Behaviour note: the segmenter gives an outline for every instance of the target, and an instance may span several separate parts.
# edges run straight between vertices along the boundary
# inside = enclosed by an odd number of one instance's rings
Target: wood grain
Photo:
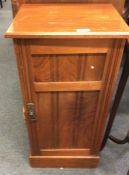
[[[30,146],[31,155],[39,155],[40,153],[39,147],[37,139],[37,135],[36,126],[34,122],[33,123],[29,120],[27,111],[26,106],[27,103],[31,101],[32,101],[32,96],[31,92],[29,79],[28,70],[26,59],[27,55],[26,51],[26,47],[23,47],[27,44],[26,43],[24,40],[20,40],[14,39],[14,44],[16,56],[16,60],[18,69],[20,82],[22,94],[23,100],[24,116],[26,123],[28,131]]]
[[[108,72],[105,77],[105,82],[106,80],[105,87],[105,91],[101,91],[99,102],[100,106],[102,102],[101,99],[102,97],[103,99],[103,107],[100,111],[100,109],[97,109],[96,118],[96,120],[94,128],[94,134],[92,135],[96,135],[96,139],[94,139],[93,143],[93,150],[99,151],[99,149],[101,146],[102,140],[104,133],[104,125],[102,125],[102,120],[104,124],[105,122],[106,124],[107,117],[110,107],[113,94],[114,88],[115,90],[115,85],[118,72],[122,58],[123,51],[125,44],[125,40],[116,40],[114,46],[114,52],[112,52],[112,58],[114,58],[114,60],[112,60],[112,63],[109,63],[108,68]],[[99,130],[97,129],[98,127],[99,124]],[[95,147],[98,149],[94,149]],[[98,123],[96,123],[97,121]],[[95,125],[97,124],[97,126]],[[115,59],[116,58],[118,59]]]
[[[39,168],[43,167],[47,168],[54,167],[60,168],[61,167],[68,168],[66,167],[75,168],[80,168],[78,167],[84,168],[88,167],[93,168],[97,167],[99,161],[99,157],[95,155],[91,156],[76,156],[78,157],[72,156],[64,156],[66,157],[62,156],[63,157],[59,156],[31,156],[29,157],[31,166],[33,167],[37,167]]]
[[[90,153],[90,149],[41,149],[40,152],[41,150],[41,155],[44,156],[61,156],[59,155],[66,156],[76,156],[74,155],[79,156],[88,156]]]
[[[99,81],[102,79],[103,69],[104,71],[105,60],[106,54],[101,53],[97,54],[66,54],[54,55],[38,55],[34,56],[32,55],[33,76],[35,76],[33,78],[35,82],[52,82],[53,80],[52,76],[55,74],[57,77],[57,73],[59,77],[54,80],[58,82],[78,81],[76,80],[81,81],[78,79],[78,75],[81,70],[83,74],[84,74],[82,80],[83,81]],[[82,71],[81,67],[82,64],[84,67],[84,71]],[[110,48],[109,46],[108,50]]]
[[[80,96],[80,93],[68,92],[66,93],[60,92],[57,94],[51,93],[38,93],[38,106],[39,116],[38,123],[36,123],[40,126],[38,127],[39,131],[38,131],[40,139],[39,140],[40,148],[44,149],[45,148],[90,148],[90,142],[93,120],[94,122],[94,116],[96,111],[98,95],[100,93],[96,92],[84,92],[83,94],[83,98],[78,99],[78,107],[75,100],[77,95]],[[74,128],[77,127],[76,130],[78,127],[78,132],[80,132],[79,136],[76,139],[76,145],[73,143],[75,143],[74,136]],[[58,96],[58,104],[57,101],[53,101],[55,97],[55,95]],[[79,108],[79,112],[77,115],[75,108]],[[82,136],[82,134],[85,134],[85,139],[81,140]],[[78,126],[75,126],[76,122],[78,122]],[[48,109],[49,106],[49,111]],[[54,142],[57,141],[56,143]]]
[[[25,113],[27,121],[28,130],[30,134],[31,146],[33,155],[41,155],[37,158],[32,156],[31,161],[31,165],[34,167],[57,167],[61,166],[72,167],[91,167],[93,166],[90,160],[87,156],[92,156],[93,152],[98,156],[98,151],[102,137],[103,136],[99,137],[102,132],[99,128],[104,127],[101,122],[98,128],[97,110],[106,108],[99,104],[100,95],[101,93],[101,100],[106,97],[108,102],[108,96],[105,96],[104,92],[108,93],[107,92],[107,82],[106,76],[108,76],[110,71],[112,72],[115,70],[113,66],[116,56],[112,54],[118,51],[116,48],[120,45],[114,45],[114,41],[112,41],[107,54],[98,53],[95,57],[95,64],[102,64],[102,68],[97,70],[97,76],[101,71],[100,81],[87,82],[83,81],[86,75],[85,71],[87,70],[87,63],[86,59],[92,60],[94,54],[86,56],[84,54],[77,56],[74,57],[73,62],[76,61],[76,57],[78,58],[77,66],[76,70],[72,68],[72,64],[68,66],[69,60],[72,57],[68,58],[66,53],[65,60],[67,64],[66,68],[70,66],[72,70],[75,73],[72,79],[69,79],[70,82],[64,81],[64,77],[60,75],[63,69],[63,75],[65,74],[63,67],[59,70],[59,60],[57,55],[53,55],[49,61],[50,67],[46,67],[44,72],[50,72],[50,80],[53,82],[49,82],[41,81],[35,82],[35,77],[34,62],[35,60],[38,70],[40,65],[42,71],[44,63],[46,66],[48,62],[41,62],[45,59],[49,59],[50,55],[46,56],[33,56],[30,51],[30,41],[19,40],[19,43],[22,43],[18,46],[19,48],[17,50],[22,48],[24,55],[25,62],[20,65],[20,71],[23,71],[22,67],[25,66],[25,70],[30,74],[28,82],[31,86],[31,90],[35,95],[37,97],[32,99],[35,101],[37,114],[37,121],[33,122],[29,121],[26,110],[26,105],[25,108]],[[80,83],[87,85],[91,83],[91,87],[85,91],[83,93],[81,88],[77,93],[74,88],[76,88]],[[40,91],[37,93],[33,87],[33,84],[39,84],[41,87]],[[100,87],[99,91],[95,91],[98,89],[92,89],[94,84],[96,87],[96,82]],[[49,86],[51,91],[55,88],[59,88],[59,92],[54,92],[49,92]],[[64,92],[66,86],[66,90],[70,90],[68,84],[73,84],[71,91]],[[79,162],[83,159],[86,160],[85,164],[81,164],[81,166]],[[97,164],[99,159],[93,158],[92,162],[96,161],[95,167]],[[83,151],[77,152],[80,150],[90,150],[83,154]],[[97,133],[94,133],[95,124],[97,128]],[[52,163],[52,157],[55,159],[55,164]],[[41,88],[46,84],[45,91]],[[60,59],[64,57],[64,55],[60,54]],[[95,141],[97,137],[97,143],[93,144]],[[46,150],[51,150],[51,151],[43,152]],[[91,75],[88,80],[92,79]],[[63,152],[59,151],[64,148]],[[38,149],[38,153],[34,151]],[[81,160],[78,156],[82,156]],[[61,165],[58,161],[62,161]],[[101,85],[103,81],[105,84]],[[74,149],[75,153],[71,151]],[[67,74],[66,77],[70,77]],[[100,132],[98,137],[98,131]],[[113,57],[115,59],[110,59]],[[69,75],[73,74],[71,72]],[[24,43],[25,49],[23,46]],[[108,77],[111,79],[111,76]],[[21,81],[22,80],[24,82],[22,77]],[[100,60],[104,60],[103,62]],[[103,71],[100,69],[104,69]],[[60,84],[62,87],[61,89]]]
[[[57,3],[53,4],[42,4],[44,5],[38,4],[24,4],[20,9],[17,15],[13,21],[5,35],[5,37],[22,38],[50,38],[48,37],[55,38],[96,38],[126,38],[129,34],[129,28],[122,18],[119,14],[111,4],[77,4],[67,3],[61,4]],[[77,29],[85,29],[82,31],[77,31]],[[74,9],[73,7],[74,4]]]
[[[84,40],[83,41],[78,39],[68,39],[63,41],[63,43],[62,44],[62,40],[58,39],[46,39],[42,40],[40,39],[38,40],[34,40],[31,42],[30,49],[33,56],[37,55],[50,54],[84,54],[89,53],[87,54],[100,53],[106,53],[108,52],[108,48],[111,46],[112,42],[112,40],[106,39],[100,40],[96,39]]]
[[[100,81],[96,82],[98,81],[94,82],[96,81],[91,82],[87,81],[89,82],[57,82],[41,83],[34,83],[34,87],[36,92],[48,92],[61,91],[59,92],[63,91],[63,92],[67,91],[71,92],[69,91],[94,91],[101,90],[102,88],[102,82]]]

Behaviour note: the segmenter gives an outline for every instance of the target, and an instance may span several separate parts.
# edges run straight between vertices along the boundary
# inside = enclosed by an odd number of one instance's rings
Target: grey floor
[[[11,8],[11,4],[9,0],[6,1],[8,2],[4,3],[4,8],[0,10],[0,175],[53,175],[72,175],[70,174],[79,175],[126,175],[129,168],[129,144],[121,145],[116,145],[109,140],[105,148],[101,153],[101,160],[98,168],[94,169],[41,169],[34,169],[29,166],[28,159],[28,154],[29,148],[28,144],[27,133],[24,123],[22,113],[22,104],[20,91],[16,65],[15,60],[14,52],[12,42],[10,39],[4,39],[3,35],[10,23],[12,18]],[[128,83],[118,112],[112,131],[113,134],[122,138],[126,135],[127,130],[129,127],[129,81]]]

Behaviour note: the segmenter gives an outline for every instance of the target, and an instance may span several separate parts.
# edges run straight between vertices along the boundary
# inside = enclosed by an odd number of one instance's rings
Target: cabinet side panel
[[[23,110],[24,116],[26,123],[28,131],[29,136],[30,146],[31,155],[39,155],[39,151],[38,142],[36,142],[37,138],[36,130],[36,126],[35,122],[31,123],[29,119],[26,107],[27,103],[31,102],[32,100],[30,84],[28,69],[27,67],[28,63],[26,49],[26,44],[24,40],[16,39],[14,39],[14,43],[16,56],[17,65],[19,74],[20,84],[22,93],[23,101]]]
[[[93,141],[92,150],[94,150],[94,153],[99,151],[100,149],[104,133],[104,130],[106,123],[110,107],[113,94],[115,87],[117,76],[122,58],[124,46],[125,46],[125,40],[115,40],[112,46],[112,50],[110,52],[109,50],[108,59],[109,59],[107,67],[107,72],[103,78],[103,80],[104,84],[103,89],[101,92],[98,104],[98,108],[97,110],[95,124],[94,123]]]

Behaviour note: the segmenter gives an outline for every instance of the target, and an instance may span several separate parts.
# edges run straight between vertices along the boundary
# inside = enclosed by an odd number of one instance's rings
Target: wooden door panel
[[[38,121],[37,123],[38,127],[38,131],[39,143],[40,149],[85,149],[91,148],[92,134],[92,128],[94,120],[97,107],[97,103],[99,94],[98,90],[94,92],[62,92],[42,93],[38,93],[37,95],[38,107]]]
[[[112,59],[112,46],[115,42],[112,40],[110,40],[107,48],[103,50],[103,52],[98,51],[90,46],[94,52],[88,52],[89,48],[85,53],[80,53],[78,48],[78,53],[72,53],[72,49],[68,50],[66,45],[66,53],[47,54],[43,54],[42,49],[37,45],[37,49],[33,50],[28,39],[28,48],[29,52],[27,52],[28,57],[28,62],[27,66],[30,73],[30,81],[31,85],[32,99],[36,109],[36,115],[35,126],[39,152],[39,156],[42,160],[43,166],[45,166],[44,163],[46,162],[50,165],[55,166],[55,161],[59,161],[59,164],[65,166],[65,160],[73,162],[70,167],[73,167],[75,161],[80,162],[83,167],[82,162],[89,161],[94,160],[94,165],[98,160],[98,152],[95,152],[96,148],[93,149],[93,142],[96,136],[94,133],[94,128],[96,124],[96,118],[98,114],[100,108],[98,105],[101,97],[102,101],[102,92],[104,91],[104,87],[105,77],[107,73],[109,67],[109,63]],[[40,161],[35,155],[36,161]],[[63,40],[62,43],[63,44],[65,40]]]
[[[32,61],[34,77],[34,81],[39,82],[51,82],[56,81],[60,82],[75,81],[100,81],[102,78],[103,71],[104,69],[106,54],[102,53],[98,53],[100,54],[79,54],[73,55],[75,54],[63,55],[48,55],[32,56]]]
[[[111,40],[107,40],[103,43],[104,40],[99,42],[95,40],[95,41],[86,40],[84,43],[80,41],[78,46],[77,43],[72,41],[63,40],[62,43],[59,39],[56,43],[53,39],[50,44],[47,40],[42,40],[38,41],[34,40],[30,46],[31,60],[31,74],[37,103],[37,131],[40,154],[43,155],[62,155],[82,155],[86,156],[92,152],[92,135],[93,127],[96,115],[98,101],[100,92],[103,86],[103,73],[105,68],[107,57],[108,50],[110,49],[112,42]],[[96,45],[98,42],[98,46]]]

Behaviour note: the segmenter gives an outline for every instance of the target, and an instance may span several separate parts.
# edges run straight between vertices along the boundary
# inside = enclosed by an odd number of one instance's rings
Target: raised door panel
[[[67,55],[63,54],[65,55],[46,55],[34,56],[32,57],[34,77],[34,81],[37,82],[50,82],[54,81],[58,82],[77,81],[98,81],[102,79],[103,72],[105,63],[105,60],[106,54],[81,54],[79,55],[75,54],[71,55]]]
[[[39,145],[40,149],[91,149],[92,141],[92,130],[96,112],[97,108],[97,104],[98,100],[99,92],[95,91],[96,92],[63,92],[43,93],[39,93],[37,94],[38,106],[38,124],[37,122],[38,127]]]
[[[111,48],[112,42],[111,40],[100,40],[98,43],[98,40],[82,40],[84,41],[78,40],[69,40],[69,44],[66,40],[60,40],[55,41],[55,47],[54,45],[54,41],[50,42],[43,40],[38,41],[34,40],[30,45],[29,68],[31,76],[31,82],[33,87],[33,91],[37,113],[37,119],[36,123],[39,148],[42,155],[47,154],[51,156],[51,151],[53,150],[52,154],[62,156],[62,154],[67,157],[67,154],[76,155],[84,155],[82,156],[90,155],[92,151],[93,133],[93,129],[97,110],[98,106],[98,102],[100,94],[103,84],[103,80],[105,68],[108,60],[108,52]],[[68,153],[68,150],[73,152]],[[64,152],[60,151],[63,150]]]
[[[64,82],[64,84],[69,82],[69,85],[64,88],[58,90],[58,92],[53,90],[55,85],[51,85],[52,90],[48,91],[47,87],[45,91],[40,90],[36,92],[37,100],[37,110],[38,114],[37,118],[38,137],[40,150],[49,149],[74,149],[78,152],[78,149],[91,149],[92,141],[92,130],[96,113],[99,94],[98,88],[93,91],[89,88],[89,91],[82,92],[81,89],[77,92],[75,85],[75,91],[73,90],[69,91],[69,86],[71,82],[81,83],[87,81],[99,81],[101,82],[105,64],[106,54],[100,54],[68,54],[46,55],[31,55],[31,67],[33,74],[33,80],[35,84],[41,83],[42,88],[44,85],[44,81],[49,83],[56,82],[58,87],[58,81],[60,84]]]

